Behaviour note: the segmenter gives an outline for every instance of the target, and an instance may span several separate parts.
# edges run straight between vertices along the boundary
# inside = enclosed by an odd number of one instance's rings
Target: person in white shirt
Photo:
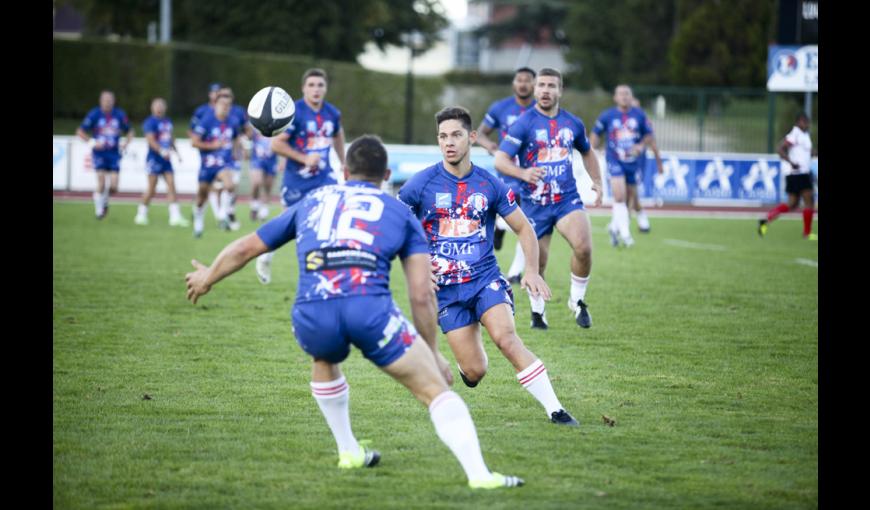
[[[809,134],[809,119],[806,114],[802,113],[797,116],[795,125],[782,141],[777,152],[787,165],[782,165],[786,180],[787,204],[779,204],[767,213],[767,217],[759,220],[758,231],[759,235],[763,237],[767,232],[769,223],[783,213],[796,210],[802,198],[804,206],[803,213],[803,235],[805,239],[814,240],[818,239],[817,235],[811,232],[814,209],[814,197],[813,180],[810,170],[810,166],[813,153],[812,141]]]

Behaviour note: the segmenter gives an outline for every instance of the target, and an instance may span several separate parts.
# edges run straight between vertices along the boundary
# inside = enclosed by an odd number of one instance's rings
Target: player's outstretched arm
[[[601,205],[602,199],[602,186],[601,175],[597,157],[593,150],[588,150],[585,154],[581,154],[585,168],[592,181],[592,190],[596,192],[596,199],[593,206],[597,207]]]
[[[538,180],[544,176],[545,172],[543,169],[536,167],[531,167],[524,169],[514,164],[511,156],[501,150],[495,151],[494,167],[500,172],[506,175],[517,178],[523,181],[534,185]]]
[[[452,385],[453,379],[449,364],[437,348],[437,301],[433,291],[431,278],[432,268],[429,255],[424,253],[417,253],[402,259],[403,268],[406,278],[414,326],[429,346],[433,353],[440,371],[445,378],[448,385]]]
[[[480,134],[476,139],[476,143],[486,149],[490,155],[494,155],[498,148],[498,144],[490,139],[489,135],[494,130],[489,126],[482,122],[476,131]]]
[[[549,301],[552,292],[539,273],[539,246],[535,232],[521,208],[517,208],[504,219],[519,238],[519,241],[526,259],[525,268],[521,282],[521,287],[528,290],[535,296],[539,296]]]
[[[651,148],[654,154],[656,161],[657,167],[657,171],[659,174],[663,174],[663,166],[660,154],[655,138],[652,134],[647,134],[644,138],[643,142]]]
[[[211,266],[206,266],[194,259],[192,263],[195,270],[185,276],[187,287],[187,297],[195,305],[199,297],[209,292],[212,286],[243,267],[252,259],[270,250],[256,233],[251,233],[227,245],[219,254]]]
[[[274,153],[302,164],[306,164],[308,154],[291,148],[288,142],[290,135],[285,132],[271,138],[271,148]]]

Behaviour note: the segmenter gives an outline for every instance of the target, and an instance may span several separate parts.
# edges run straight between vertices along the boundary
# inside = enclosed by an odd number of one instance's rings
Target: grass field
[[[196,307],[185,301],[184,276],[193,257],[209,264],[227,242],[255,228],[249,222],[238,233],[219,232],[210,216],[203,239],[194,240],[189,229],[170,229],[164,204],[152,206],[150,227],[134,227],[135,205],[114,203],[106,220],[95,221],[91,203],[54,202],[53,247],[53,498],[55,508],[363,508],[611,509],[702,508],[814,508],[818,506],[818,268],[818,245],[801,239],[799,221],[774,222],[765,240],[757,238],[754,220],[652,218],[653,230],[629,250],[615,250],[608,244],[604,216],[593,216],[594,265],[587,298],[595,325],[587,331],[577,328],[567,310],[568,248],[563,239],[554,239],[548,278],[555,295],[548,307],[549,331],[529,330],[529,301],[517,291],[518,333],[547,366],[558,396],[583,427],[571,430],[549,424],[541,407],[517,384],[511,366],[486,339],[491,371],[478,388],[453,387],[468,402],[488,464],[493,470],[525,477],[525,488],[483,493],[469,491],[458,463],[436,436],[427,412],[404,390],[354,351],[343,366],[351,389],[351,417],[357,437],[371,440],[384,456],[378,468],[354,472],[339,472],[334,442],[309,391],[309,360],[294,341],[288,320],[296,283],[295,248],[289,245],[276,255],[271,286],[259,285],[252,264],[215,287]],[[399,264],[394,264],[393,287],[398,304],[409,311]],[[498,256],[504,268],[510,260],[514,243],[510,235]],[[441,350],[452,359],[442,334]],[[606,426],[602,414],[616,421]]]

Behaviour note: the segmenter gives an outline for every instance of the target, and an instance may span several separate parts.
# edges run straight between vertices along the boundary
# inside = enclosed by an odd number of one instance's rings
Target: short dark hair
[[[546,67],[541,69],[538,73],[539,76],[553,76],[559,78],[560,87],[562,87],[564,82],[562,76],[561,72],[559,70],[552,68]]]
[[[306,70],[302,77],[302,86],[304,86],[308,78],[313,76],[316,77],[322,77],[328,84],[328,79],[326,71],[320,68],[311,68]]]
[[[380,138],[375,135],[367,134],[361,136],[352,142],[348,150],[346,157],[346,163],[349,174],[357,175],[372,178],[382,179],[386,173],[388,161],[387,152]]]
[[[795,121],[796,123],[803,119],[809,122],[809,117],[805,112],[801,112],[796,116]]]
[[[531,74],[534,79],[536,76],[536,72],[532,69],[528,67],[521,67],[517,69],[516,70],[514,74],[516,74],[515,75],[523,72]]]
[[[468,110],[459,106],[454,106],[452,107],[446,107],[441,110],[435,115],[436,125],[436,132],[439,128],[441,123],[448,120],[459,120],[465,129],[470,132],[472,129],[472,123],[471,116]]]

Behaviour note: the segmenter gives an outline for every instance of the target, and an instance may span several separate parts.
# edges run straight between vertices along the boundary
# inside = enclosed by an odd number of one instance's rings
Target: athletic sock
[[[589,276],[583,277],[578,276],[571,273],[570,297],[572,305],[576,305],[577,301],[585,298],[586,289],[589,281]]]
[[[525,266],[525,259],[520,242],[518,240],[516,244],[515,254],[512,262],[508,271],[508,278],[519,276],[522,272]]]
[[[811,233],[812,225],[814,210],[813,208],[804,208],[803,211],[803,235],[807,236]]]
[[[540,359],[536,359],[535,361],[516,375],[517,379],[523,386],[545,409],[549,418],[552,413],[564,409],[555,394],[548,376],[546,368]]]
[[[319,406],[335,439],[339,453],[343,452],[357,454],[360,448],[358,443],[351,430],[349,412],[349,387],[344,376],[329,382],[310,382],[312,394]]]
[[[429,405],[430,416],[438,436],[441,440],[451,451],[460,463],[469,480],[489,480],[492,476],[483,459],[475,427],[466,405],[459,395],[452,391],[448,390],[437,396]]]
[[[789,207],[785,204],[779,204],[768,212],[767,219],[768,221],[772,221],[782,214],[789,211]]]
[[[539,296],[533,296],[530,291],[526,290],[529,296],[531,308],[531,311],[535,313],[543,314],[545,310],[545,301],[543,297]]]
[[[618,231],[620,236],[624,241],[631,238],[629,227],[629,215],[627,205],[623,202],[615,202],[613,205],[613,221],[614,225]]]
[[[176,219],[181,217],[181,214],[179,206],[177,203],[174,202],[169,204],[169,212],[170,218],[171,220]]]

